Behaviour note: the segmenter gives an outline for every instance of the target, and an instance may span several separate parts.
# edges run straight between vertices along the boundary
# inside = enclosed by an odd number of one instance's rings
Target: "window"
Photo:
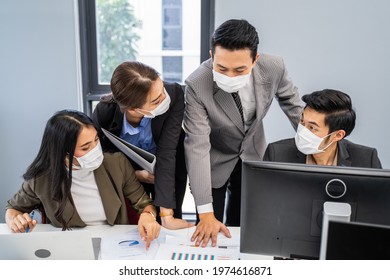
[[[91,115],[102,94],[110,92],[109,82],[113,71],[117,65],[127,60],[138,60],[155,68],[162,76],[162,80],[183,84],[186,77],[199,66],[201,62],[209,58],[210,38],[214,28],[214,0],[90,0],[86,1],[80,0],[79,4],[82,69],[84,112]],[[194,202],[189,190],[187,190],[183,204],[183,219],[194,220]]]
[[[90,1],[79,1],[81,45],[82,66],[84,101],[84,110],[87,114],[91,114],[101,95],[110,92],[109,82],[113,71],[117,65],[127,60],[138,60],[153,67],[160,73],[163,80],[183,84],[186,77],[199,66],[200,62],[208,58],[210,36],[214,28],[214,0],[92,0]]]
[[[182,0],[162,0],[163,19],[162,23],[163,35],[163,50],[182,50]],[[188,31],[198,31],[199,25],[196,29],[193,25],[193,29]]]
[[[163,78],[165,81],[172,82],[176,82],[181,83],[183,78],[182,77],[182,62],[183,60],[181,56],[163,56],[162,58],[163,66],[162,64],[163,74]]]

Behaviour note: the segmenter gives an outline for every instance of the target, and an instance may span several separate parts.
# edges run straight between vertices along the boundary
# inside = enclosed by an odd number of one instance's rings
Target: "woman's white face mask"
[[[219,88],[220,88],[226,92],[230,93],[235,92],[244,87],[248,84],[250,80],[251,72],[247,74],[231,77],[225,75],[218,72],[213,69],[212,71],[213,75],[213,80],[215,81]]]
[[[165,89],[164,87],[164,91],[165,97],[164,99],[154,110],[150,111],[142,109],[137,109],[138,112],[144,115],[145,118],[153,118],[157,116],[161,115],[168,111],[170,104],[171,100],[169,95]],[[147,112],[148,114],[143,113],[143,112]]]
[[[87,170],[92,171],[96,169],[102,164],[104,157],[101,145],[99,140],[96,146],[87,153],[84,155],[80,157],[73,157],[77,159],[77,160],[80,166],[77,166],[73,164],[73,169],[78,170]]]
[[[323,137],[320,137],[312,133],[311,131],[301,124],[298,124],[297,132],[296,133],[295,138],[295,142],[298,149],[302,153],[307,155],[312,154],[316,154],[324,152],[333,142],[329,143],[325,148],[319,149],[319,147],[323,140],[327,137],[336,132],[333,132]]]

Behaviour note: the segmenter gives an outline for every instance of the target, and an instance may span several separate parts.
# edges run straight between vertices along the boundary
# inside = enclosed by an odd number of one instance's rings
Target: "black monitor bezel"
[[[245,231],[245,216],[247,211],[251,210],[246,208],[245,198],[246,194],[246,180],[245,176],[247,168],[254,168],[291,171],[320,174],[321,173],[327,174],[349,176],[347,175],[356,176],[367,176],[379,178],[383,177],[390,180],[390,170],[376,169],[352,167],[336,166],[323,166],[289,163],[271,162],[247,160],[242,161],[242,190],[241,213],[241,237],[245,237],[243,230]],[[248,245],[243,244],[243,240],[241,238],[241,245],[240,249],[241,253],[262,254],[262,252],[254,252],[253,248],[248,249]],[[309,256],[284,256],[283,254],[274,256],[283,257],[312,258]],[[312,242],[318,243],[319,247],[320,238],[314,238]]]

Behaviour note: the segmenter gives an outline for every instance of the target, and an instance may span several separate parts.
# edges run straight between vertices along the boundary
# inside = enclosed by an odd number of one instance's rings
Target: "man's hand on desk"
[[[145,208],[141,214],[138,223],[138,229],[141,236],[142,240],[146,242],[146,248],[147,250],[150,246],[151,242],[159,236],[161,226],[156,221],[156,212],[153,206],[150,205],[146,207]]]
[[[173,210],[168,208],[160,207],[160,215],[163,228],[164,227],[171,230],[186,228],[192,227],[195,225],[194,224],[181,219],[175,218],[173,217],[174,212]]]
[[[198,246],[202,243],[201,247],[205,247],[209,241],[210,237],[211,237],[213,248],[217,243],[217,235],[221,230],[225,235],[225,236],[230,238],[231,236],[230,232],[225,225],[216,219],[213,212],[205,213],[199,214],[200,221],[190,241],[196,241],[195,245]]]

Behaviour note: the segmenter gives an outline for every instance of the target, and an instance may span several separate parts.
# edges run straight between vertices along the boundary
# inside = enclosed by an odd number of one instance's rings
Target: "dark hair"
[[[122,62],[114,71],[111,80],[111,90],[114,99],[122,110],[129,108],[141,108],[146,102],[147,96],[154,81],[158,79],[159,75],[157,71],[151,67],[139,62],[132,61]]]
[[[306,104],[306,106],[311,108],[318,112],[325,114],[325,123],[329,128],[329,133],[333,132],[340,129],[344,130],[347,136],[352,132],[355,126],[356,118],[356,114],[352,106],[352,102],[350,96],[340,91],[336,90],[328,89],[323,89],[325,90],[317,91],[303,96],[302,99]]]
[[[74,153],[78,138],[83,127],[90,126],[95,127],[91,119],[83,113],[72,110],[63,110],[54,114],[48,121],[44,131],[40,148],[36,157],[28,168],[26,172],[22,177],[26,180],[30,180],[44,174],[48,175],[52,192],[52,199],[57,202],[59,206],[55,214],[55,218],[62,224],[63,230],[68,229],[67,223],[62,216],[66,204],[68,200],[74,208],[74,203],[70,191],[72,179],[72,168],[66,168],[65,161],[67,154],[69,158],[69,167],[72,167]]]
[[[212,54],[214,56],[216,46],[220,46],[225,49],[232,50],[250,49],[251,53],[252,61],[255,61],[256,57],[259,40],[258,34],[255,28],[245,20],[231,19],[221,24],[214,32],[211,38],[211,42]]]

